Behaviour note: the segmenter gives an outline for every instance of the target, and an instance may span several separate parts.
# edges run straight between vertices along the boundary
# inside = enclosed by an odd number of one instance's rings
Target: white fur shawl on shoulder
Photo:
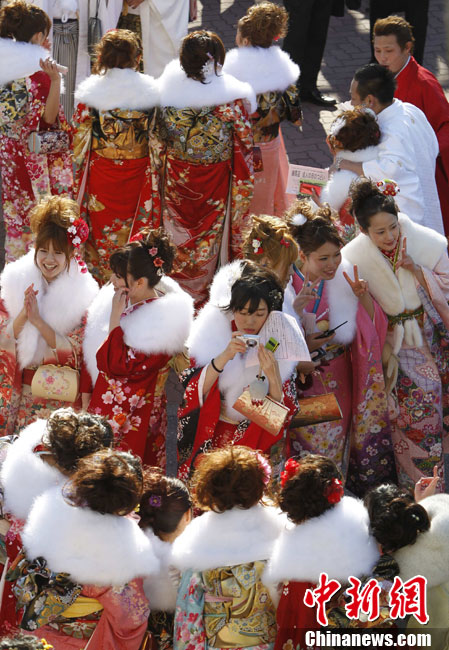
[[[258,504],[247,510],[235,508],[223,513],[208,512],[194,519],[174,542],[172,548],[171,564],[181,571],[191,569],[200,571],[225,566],[231,566],[261,560],[266,560],[271,554],[274,543],[285,524],[285,516],[275,508]]]
[[[320,199],[321,204],[327,202],[333,210],[339,211],[348,197],[350,185],[358,177],[353,171],[343,170],[333,173],[329,180],[321,192]],[[338,152],[338,158],[349,160],[355,162],[366,162],[376,158],[378,154],[378,146],[371,146],[354,152],[346,150]]]
[[[0,473],[0,482],[4,491],[4,502],[5,510],[17,518],[25,520],[28,515],[35,498],[53,486],[62,485],[68,478],[57,469],[48,464],[33,452],[34,448],[41,443],[43,435],[46,431],[46,420],[39,419],[22,430],[19,437],[9,448]]]
[[[159,104],[159,92],[158,85],[152,77],[128,68],[126,69],[113,68],[104,74],[97,74],[91,75],[80,83],[75,92],[75,99],[77,103],[81,103],[101,111],[116,109],[129,110],[148,110]]]
[[[296,526],[290,523],[277,540],[264,575],[264,581],[269,584],[273,584],[288,580],[317,583],[321,573],[327,573],[330,579],[336,579],[345,584],[350,576],[359,577],[363,575],[369,575],[379,556],[376,543],[369,533],[369,519],[367,511],[362,502],[351,497],[344,497],[337,505],[321,515]]]
[[[65,501],[60,488],[52,488],[37,498],[30,513],[22,535],[25,550],[28,558],[44,557],[51,571],[69,573],[72,579],[81,584],[93,584],[101,586],[120,586],[139,576],[150,575],[159,571],[159,564],[149,540],[134,519],[115,515],[97,513],[85,507],[74,507]]]
[[[299,66],[293,62],[289,55],[278,46],[274,45],[268,48],[254,47],[250,46],[235,48],[227,52],[223,70],[240,80],[250,84],[256,94],[272,91],[284,92],[287,88],[298,80],[300,73]]]
[[[148,599],[152,610],[161,611],[175,611],[177,592],[177,586],[171,576],[170,571],[171,543],[160,540],[149,528],[144,531],[150,541],[156,556],[160,563],[160,569],[158,573],[145,579],[143,584],[145,593]]]
[[[33,283],[34,289],[38,291],[37,298],[40,314],[45,321],[54,331],[63,336],[69,334],[82,320],[90,304],[100,289],[90,273],[82,273],[76,261],[72,259],[69,270],[61,272],[59,276],[50,283],[46,282],[34,261],[34,249],[31,249],[26,255],[14,262],[7,264],[0,278],[1,293],[10,318],[14,320],[22,309],[25,289]],[[31,364],[38,364],[42,362],[48,346],[37,329],[28,320],[19,335],[17,342],[17,351],[20,367],[24,368]]]
[[[19,42],[9,38],[0,38],[0,86],[25,77],[28,77],[41,70],[39,61],[47,59],[50,55],[49,51],[38,45],[23,42]]]

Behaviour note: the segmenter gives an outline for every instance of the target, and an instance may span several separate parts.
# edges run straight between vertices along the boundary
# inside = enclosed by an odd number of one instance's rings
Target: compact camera
[[[259,345],[259,335],[251,334],[244,334],[237,337],[244,342],[248,348],[253,348]]]

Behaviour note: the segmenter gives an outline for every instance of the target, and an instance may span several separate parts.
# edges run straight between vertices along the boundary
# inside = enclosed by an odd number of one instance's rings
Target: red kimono
[[[436,162],[436,180],[443,218],[445,233],[449,235],[449,103],[440,84],[436,78],[429,70],[418,64],[411,56],[409,61],[396,78],[397,85],[395,97],[405,102],[411,103],[423,111],[435,132],[438,140],[440,153]]]

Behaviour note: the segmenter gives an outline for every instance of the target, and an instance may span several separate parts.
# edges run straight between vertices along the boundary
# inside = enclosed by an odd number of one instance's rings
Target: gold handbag
[[[79,393],[79,372],[75,369],[68,366],[59,366],[51,364],[45,364],[38,367],[34,374],[31,384],[31,392],[33,397],[70,402],[75,402]]]
[[[299,399],[299,410],[295,415],[290,426],[294,428],[318,424],[324,422],[334,421],[342,418],[342,412],[335,394],[331,392]]]
[[[232,407],[252,422],[256,424],[274,436],[278,435],[282,428],[289,413],[289,409],[283,404],[273,399],[269,396],[265,396],[262,402],[253,403],[250,393],[247,388],[240,396]]]

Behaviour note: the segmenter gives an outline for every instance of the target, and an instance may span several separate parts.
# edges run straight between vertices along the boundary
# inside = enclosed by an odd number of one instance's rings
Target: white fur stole
[[[0,481],[4,491],[4,498],[5,510],[17,518],[24,520],[26,519],[35,498],[53,486],[61,485],[68,479],[58,469],[48,464],[33,452],[34,448],[41,443],[43,435],[46,431],[46,420],[39,419],[22,430],[19,437],[9,448],[0,473]]]
[[[223,513],[218,513],[210,511],[194,519],[174,542],[172,546],[171,564],[181,571],[192,569],[200,571],[225,566],[231,566],[261,560],[266,560],[271,556],[273,545],[285,525],[286,520],[284,515],[278,510],[272,507],[258,504],[249,509],[234,508]]]
[[[323,189],[320,196],[320,202],[329,204],[331,208],[337,211],[341,208],[348,197],[351,183],[358,177],[355,173],[348,170],[341,170],[333,174]],[[365,162],[376,158],[378,154],[378,146],[372,146],[353,152],[345,150],[338,152],[338,158],[345,159],[356,162]]]
[[[100,111],[105,111],[114,109],[131,110],[148,110],[159,104],[159,92],[158,85],[153,78],[129,68],[124,69],[114,68],[109,70],[104,74],[94,74],[85,79],[80,83],[75,92],[75,101],[96,109]]]
[[[44,60],[50,57],[50,52],[41,46],[29,43],[19,42],[9,38],[0,38],[0,86],[25,77],[28,77],[41,70],[39,63],[40,59]]]
[[[299,66],[293,62],[289,55],[278,46],[274,45],[268,48],[248,46],[235,48],[227,52],[223,68],[224,72],[232,75],[241,81],[249,83],[256,94],[272,91],[284,92],[287,88],[298,80],[300,73]]]
[[[147,528],[144,532],[149,539],[156,556],[160,563],[160,569],[158,573],[149,577],[145,578],[143,583],[145,594],[149,601],[152,610],[161,611],[169,611],[171,612],[175,610],[177,594],[177,586],[171,577],[169,571],[171,552],[171,543],[163,541],[155,535],[151,529]]]
[[[109,332],[109,323],[112,307],[112,301],[114,294],[114,289],[113,285],[109,283],[102,287],[100,291],[89,307],[87,314],[87,318],[83,341],[83,358],[94,385],[98,376],[98,370],[96,358],[97,351],[108,336]]]
[[[73,580],[82,584],[87,584],[120,586],[137,577],[159,572],[159,564],[149,540],[133,518],[97,513],[87,508],[71,506],[65,501],[60,488],[53,488],[38,497],[30,513],[22,535],[22,538],[28,559],[44,557],[53,572],[68,572]]]
[[[34,261],[34,249],[31,249],[26,255],[14,262],[7,264],[0,278],[1,293],[10,318],[15,319],[23,307],[24,293],[27,287],[34,283],[34,289],[38,291],[37,298],[40,313],[45,322],[59,334],[64,335],[68,334],[80,323],[90,304],[99,291],[99,287],[90,273],[82,273],[76,261],[72,259],[69,270],[62,271],[58,277],[50,283],[46,282]],[[17,352],[20,365],[22,369],[31,364],[38,364],[42,362],[47,349],[47,344],[37,329],[28,320],[19,335],[17,342]]]
[[[334,277],[324,283],[327,298],[329,306],[329,328],[333,328],[347,320],[348,322],[337,330],[332,343],[338,343],[344,345],[349,345],[355,339],[357,326],[356,320],[359,303],[350,286],[343,275],[345,271],[352,280],[354,278],[353,267],[346,260],[342,259]]]
[[[369,519],[367,511],[362,502],[351,497],[343,497],[338,504],[318,517],[314,517],[299,525],[289,524],[281,534],[275,545],[263,578],[265,583],[272,584],[288,580],[317,583],[321,573],[327,573],[330,579],[336,579],[345,584],[349,576],[359,577],[363,575],[369,575],[379,556],[376,543],[369,533]]]
[[[257,105],[255,94],[250,84],[240,81],[231,75],[223,72],[213,76],[204,83],[189,78],[181,67],[179,60],[172,60],[166,67],[158,81],[160,90],[160,106],[180,108],[201,108],[209,106],[217,106],[229,103],[239,99],[247,100],[250,105],[250,113],[255,112]]]

